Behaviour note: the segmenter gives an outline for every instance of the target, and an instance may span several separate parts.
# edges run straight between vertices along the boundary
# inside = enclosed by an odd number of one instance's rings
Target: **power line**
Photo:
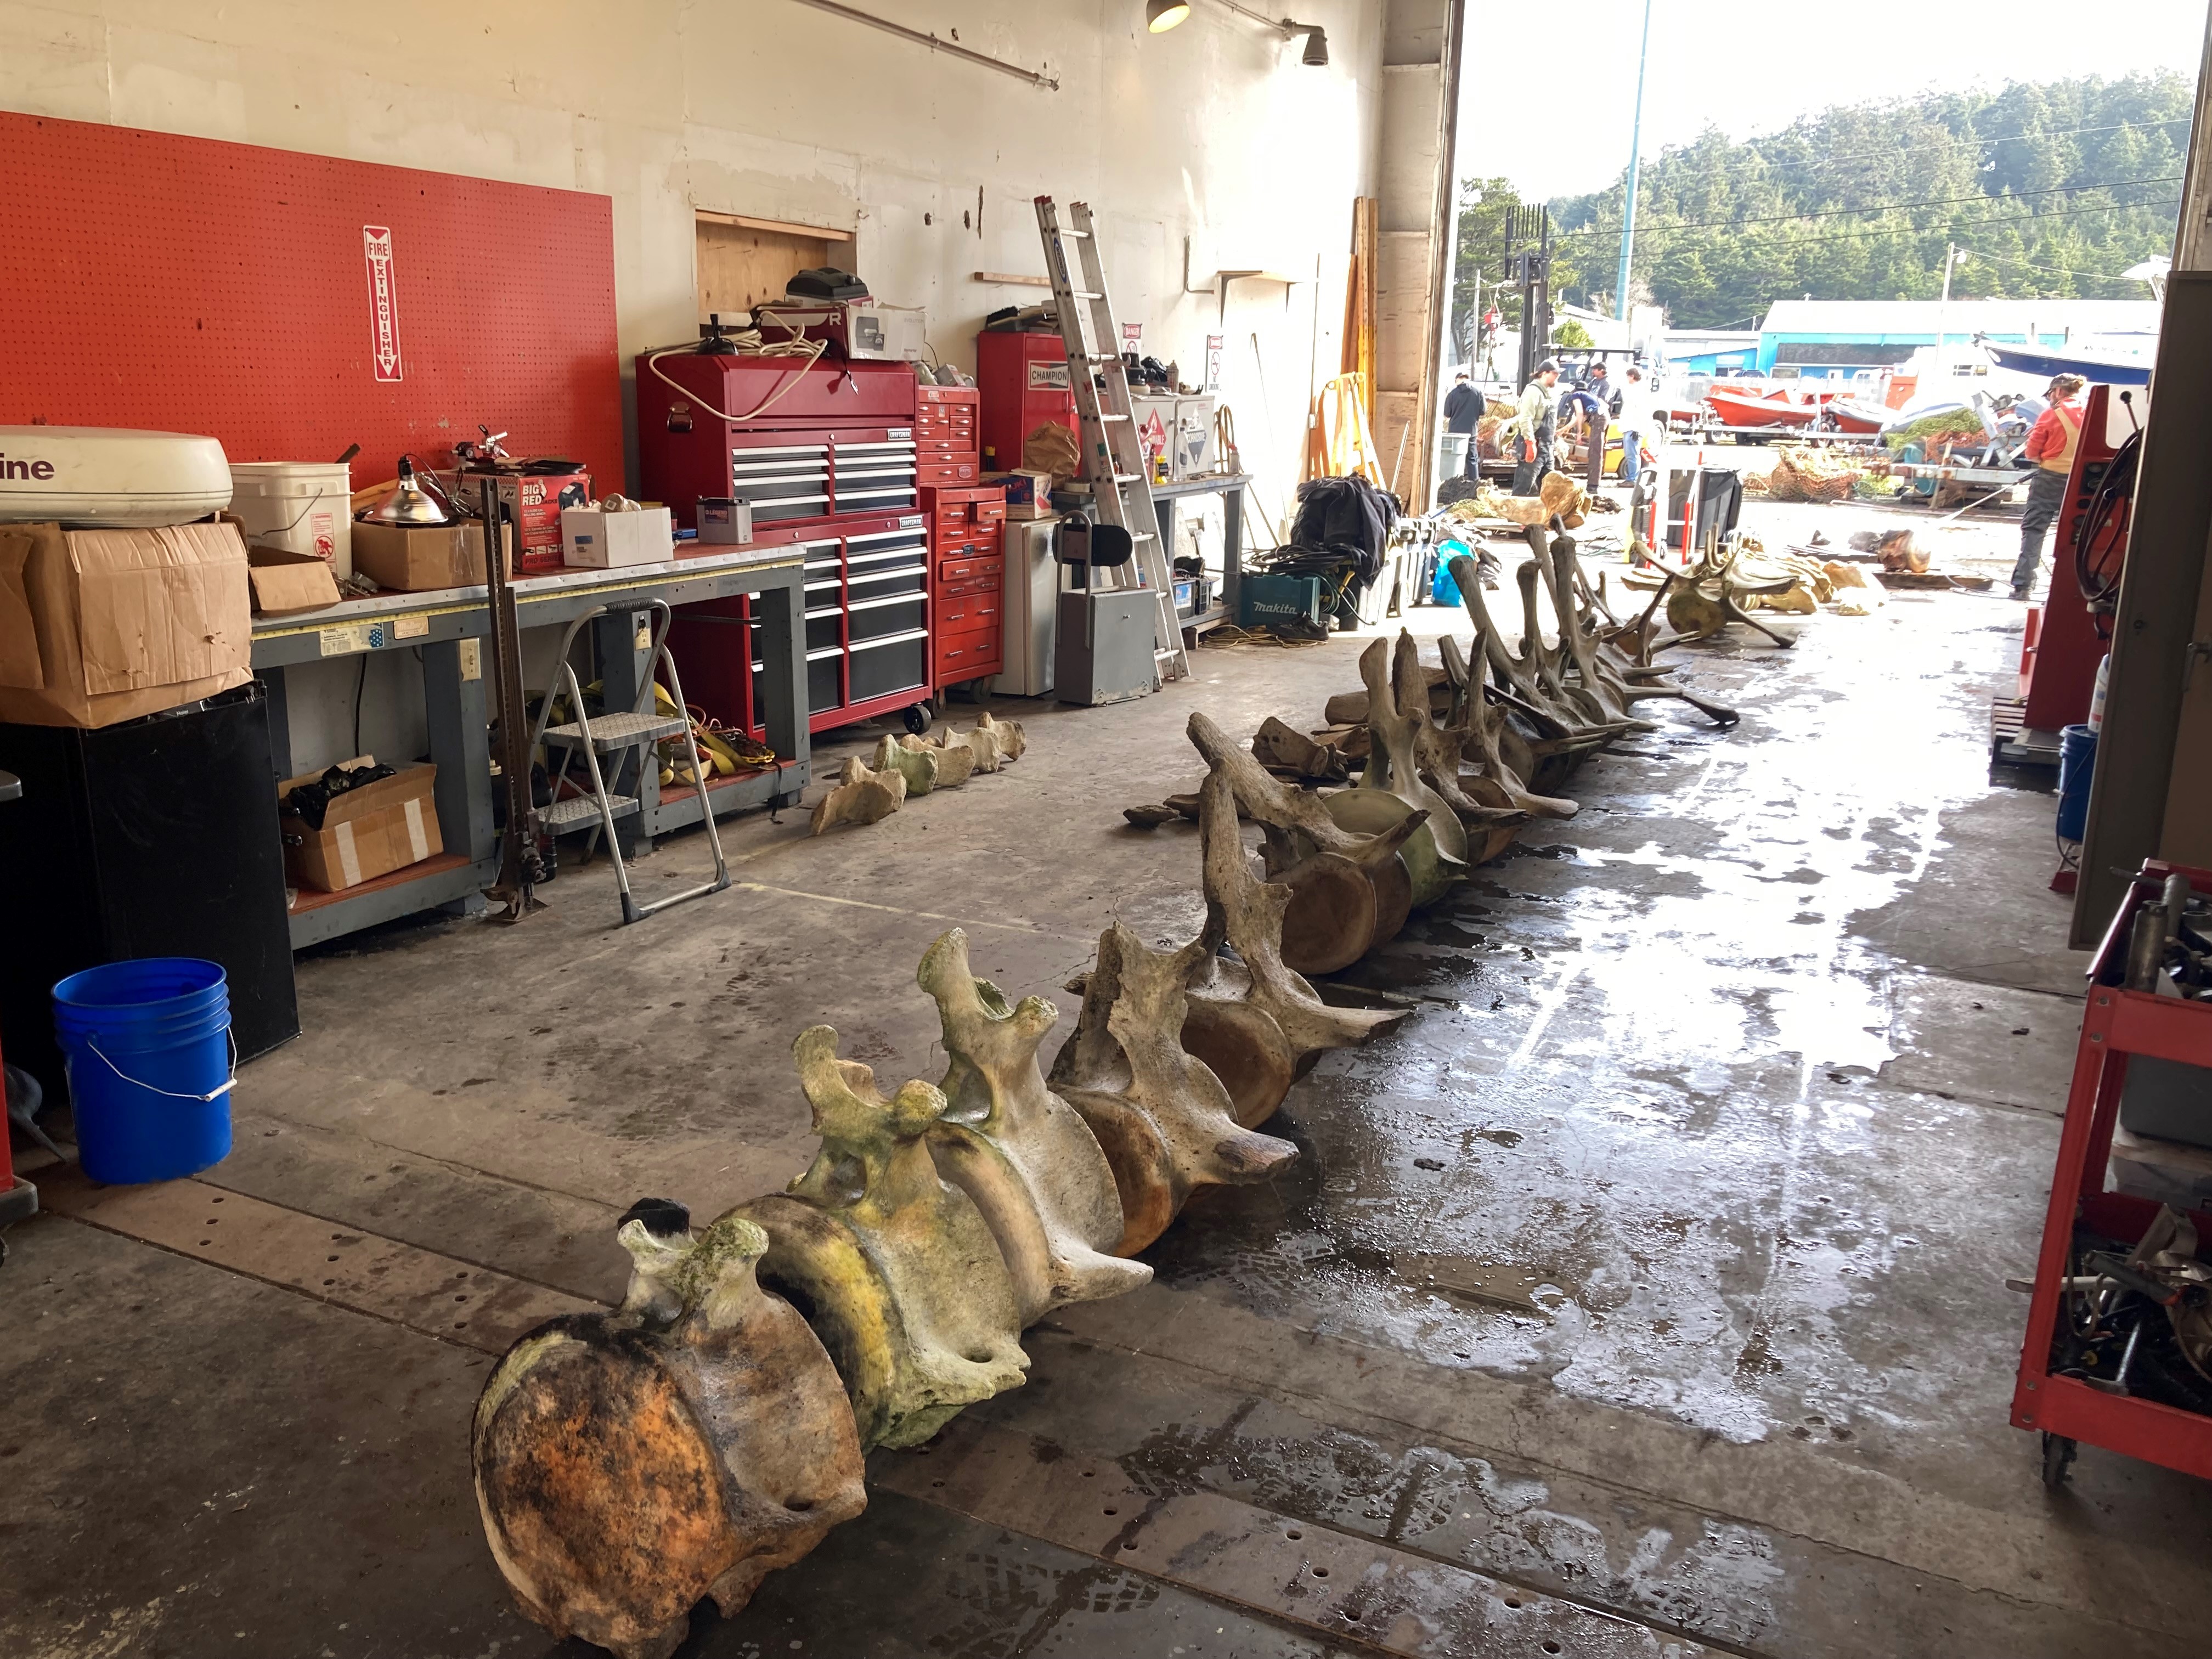
[[[1929,198],[1796,214],[1656,224],[1649,228],[1655,230],[1740,227],[1756,224],[1798,222],[1968,203],[1990,203],[2095,190],[2124,188],[2136,185],[2182,182],[2180,174],[2127,180],[2106,181],[1991,196],[1987,191],[1946,198]],[[1561,238],[1572,235],[1619,235],[1620,228],[1592,225],[1557,232]]]
[[[2000,143],[2039,138],[2076,136],[2127,129],[2147,130],[2192,123],[2192,115],[2154,120],[2131,121],[2070,129],[2046,129],[1977,139],[1945,130],[1945,138],[1967,149],[1986,149]],[[1830,165],[1843,161],[1894,156],[1896,146],[1887,149],[1795,159],[1773,158],[1760,154],[1758,158],[1770,166],[1795,167]],[[1759,136],[1741,141],[1740,147],[1756,152],[1759,145],[1784,141],[1792,136],[1787,131]],[[1653,166],[1663,165],[1665,155],[1679,152],[1669,149]],[[1942,123],[1930,121],[1928,125],[1941,127]]]
[[[2045,220],[2124,211],[2178,204],[2179,197],[2132,204],[1959,221],[1942,226],[1923,228],[1905,226],[1866,226],[1850,234],[1838,236],[1788,238],[1762,244],[1762,247],[1794,246],[1865,240],[1869,237],[1937,236],[1976,225],[2019,225]],[[1678,227],[1657,226],[1638,234],[1660,234]]]

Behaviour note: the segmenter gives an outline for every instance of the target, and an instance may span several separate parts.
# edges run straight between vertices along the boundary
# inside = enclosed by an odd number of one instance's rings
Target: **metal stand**
[[[500,732],[500,761],[507,805],[500,874],[492,893],[506,903],[505,921],[519,921],[538,906],[532,890],[544,872],[536,842],[538,830],[530,787],[530,757],[534,747],[522,738],[526,707],[520,678],[520,637],[514,593],[508,580],[496,477],[487,474],[480,478],[480,507],[483,530],[495,701]]]

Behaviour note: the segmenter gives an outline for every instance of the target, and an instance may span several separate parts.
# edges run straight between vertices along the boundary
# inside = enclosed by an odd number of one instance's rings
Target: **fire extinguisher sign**
[[[363,226],[362,232],[371,310],[374,379],[378,382],[396,383],[404,380],[404,364],[399,340],[393,267],[393,236],[388,227]]]

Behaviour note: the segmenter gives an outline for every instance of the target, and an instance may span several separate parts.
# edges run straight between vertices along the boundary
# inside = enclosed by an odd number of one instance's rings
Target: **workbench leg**
[[[272,667],[257,671],[267,699],[267,720],[274,779],[279,784],[294,775],[286,677],[283,667]]]
[[[617,610],[593,621],[592,637],[602,685],[601,708],[619,713],[635,708],[650,666],[650,650],[640,647],[641,639],[649,647],[653,612]],[[617,821],[619,843],[625,860],[649,855],[654,841],[641,826],[653,822],[660,802],[658,747],[630,750],[613,757],[617,772],[608,780],[611,792],[634,794],[640,804],[636,815]]]
[[[776,807],[795,804],[811,777],[808,693],[805,653],[805,627],[803,571],[787,571],[778,586],[766,588],[753,598],[753,608],[759,617],[763,670],[761,678],[763,706],[761,713],[765,740],[785,765],[784,787],[771,804]]]
[[[438,769],[433,789],[441,840],[447,851],[463,854],[478,864],[497,859],[500,838],[495,826],[483,641],[471,638],[431,642],[422,647],[426,719],[432,760]],[[481,913],[485,905],[481,895],[472,894],[439,907],[450,915]]]
[[[1238,621],[1242,575],[1242,558],[1245,489],[1240,486],[1222,491],[1224,512],[1224,557],[1223,603],[1228,622],[1235,623]]]

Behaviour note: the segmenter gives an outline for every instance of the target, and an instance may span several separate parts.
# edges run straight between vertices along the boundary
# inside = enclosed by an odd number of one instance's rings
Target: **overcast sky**
[[[1691,139],[1710,123],[1738,137],[1782,128],[1797,115],[1835,103],[2093,74],[2113,76],[2169,66],[2194,78],[2204,45],[2207,0],[1993,0],[1984,5],[1839,8],[1773,0],[1654,0],[1644,125],[1644,154]],[[1466,104],[1459,133],[1462,176],[1508,176],[1528,200],[1602,189],[1626,168],[1644,0],[1565,0],[1565,3],[1470,0]]]

